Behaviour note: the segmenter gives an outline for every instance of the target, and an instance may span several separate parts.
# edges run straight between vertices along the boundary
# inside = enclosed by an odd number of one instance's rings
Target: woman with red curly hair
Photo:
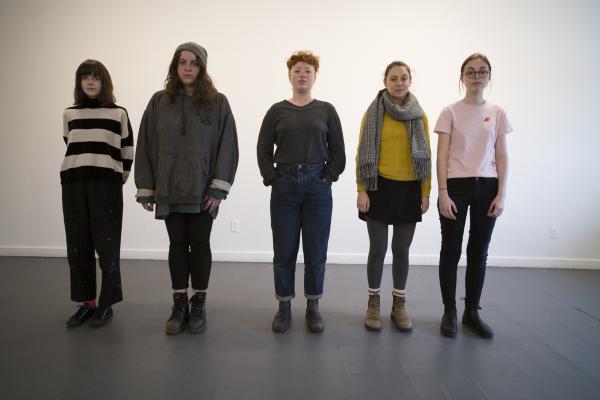
[[[305,267],[304,280],[304,290],[307,301],[306,318],[307,328],[312,332],[322,332],[324,328],[323,320],[318,308],[318,301],[322,296],[332,209],[331,183],[336,181],[345,168],[345,150],[341,122],[332,104],[312,98],[312,92],[319,66],[319,58],[308,51],[298,51],[287,60],[288,75],[292,90],[292,98],[274,104],[265,115],[260,131],[257,146],[258,163],[264,184],[272,187],[270,206],[274,254],[273,262],[276,298],[279,302],[279,308],[273,321],[272,328],[274,332],[285,332],[291,324],[291,300],[295,295],[295,268],[301,233]]]

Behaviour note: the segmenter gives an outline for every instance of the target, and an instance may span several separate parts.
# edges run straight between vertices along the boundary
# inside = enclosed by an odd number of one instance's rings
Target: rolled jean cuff
[[[310,300],[317,300],[321,298],[322,298],[323,294],[322,293],[320,294],[305,294],[305,297]]]
[[[296,296],[292,295],[286,296],[281,296],[277,295],[275,296],[278,301],[290,301]]]

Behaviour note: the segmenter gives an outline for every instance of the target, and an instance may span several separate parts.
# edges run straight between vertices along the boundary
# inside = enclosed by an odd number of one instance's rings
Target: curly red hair
[[[319,62],[320,58],[312,53],[311,51],[306,50],[302,50],[294,53],[287,61],[288,72],[291,71],[292,67],[299,62],[304,62],[308,64],[313,66],[315,70],[315,74],[319,68]]]

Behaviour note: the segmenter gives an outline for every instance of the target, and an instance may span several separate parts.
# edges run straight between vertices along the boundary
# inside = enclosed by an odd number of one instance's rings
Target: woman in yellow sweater
[[[365,323],[367,329],[377,331],[381,329],[380,308],[380,286],[388,239],[388,225],[393,225],[392,251],[393,255],[393,304],[391,317],[397,328],[403,331],[412,331],[412,323],[405,310],[406,285],[409,263],[409,250],[417,223],[422,220],[421,215],[428,210],[431,179],[431,156],[427,118],[416,98],[409,90],[412,78],[410,67],[403,62],[395,61],[387,66],[384,77],[385,90],[380,90],[363,117],[357,156],[357,206],[360,218],[366,221],[370,243],[367,269],[369,300]]]

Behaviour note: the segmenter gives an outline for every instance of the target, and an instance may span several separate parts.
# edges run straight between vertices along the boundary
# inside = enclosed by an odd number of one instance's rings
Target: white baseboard
[[[600,270],[600,259],[569,258],[533,257],[516,256],[512,257],[489,256],[488,261],[489,266],[508,267],[541,268],[584,269]],[[225,251],[213,250],[213,261],[243,262],[259,262],[268,263],[272,262],[273,253],[269,252],[245,251]],[[18,247],[0,246],[0,256],[60,257],[66,257],[66,249],[51,247]],[[122,259],[141,259],[166,260],[168,255],[168,249],[123,249],[121,253]],[[328,263],[335,264],[366,264],[368,254],[328,253]],[[414,265],[438,265],[439,255],[410,255],[410,263]],[[386,264],[391,263],[392,258],[389,254],[385,260]],[[299,263],[303,262],[303,255],[299,252],[298,259]],[[464,257],[459,265],[464,265]]]

